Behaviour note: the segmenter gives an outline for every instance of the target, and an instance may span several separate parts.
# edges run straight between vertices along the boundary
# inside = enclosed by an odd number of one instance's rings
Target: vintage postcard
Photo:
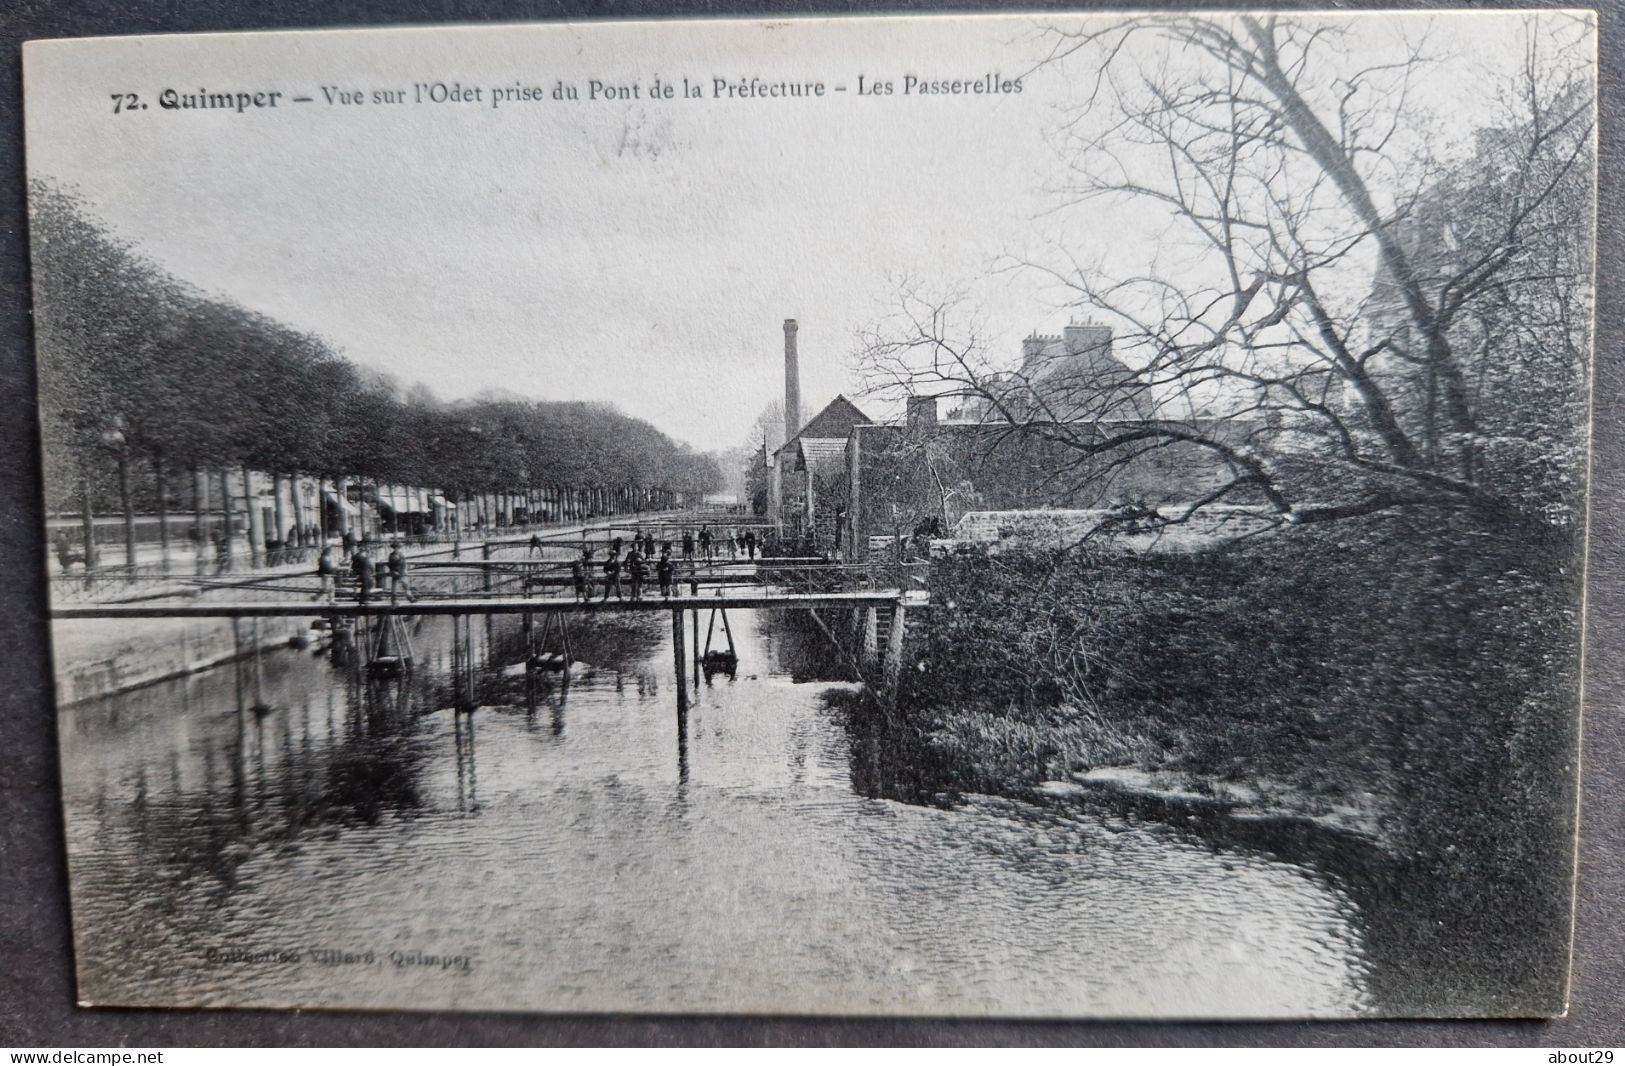
[[[25,49],[26,140],[54,667],[79,995],[84,1005],[1143,1018],[1542,1016],[1563,1013],[1568,994],[1592,343],[1596,15],[1542,12],[1051,15],[566,23],[32,41]]]

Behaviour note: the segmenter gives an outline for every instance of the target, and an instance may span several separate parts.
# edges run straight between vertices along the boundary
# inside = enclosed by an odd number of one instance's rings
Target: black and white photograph
[[[30,40],[23,54],[29,248],[45,517],[43,550],[77,994],[80,1006],[1040,1019],[1555,1018],[1567,1010],[1573,933],[1595,282],[1597,13],[1593,11],[1059,13],[574,22]]]

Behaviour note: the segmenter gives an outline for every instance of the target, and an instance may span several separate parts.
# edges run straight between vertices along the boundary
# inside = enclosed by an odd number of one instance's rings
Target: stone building
[[[777,525],[781,537],[799,541],[810,531],[819,551],[831,551],[844,536],[844,519],[847,509],[845,458],[847,439],[855,427],[871,422],[869,418],[846,397],[838,395],[782,446],[766,457],[769,481],[769,516]]]
[[[943,417],[938,396],[912,397],[902,424],[858,423],[847,435],[843,456],[848,535],[843,541],[842,558],[861,561],[873,548],[921,530],[950,530],[965,513],[1063,509],[1104,512],[1117,507],[1164,507],[1194,500],[1224,483],[1230,472],[1210,448],[1150,436],[1142,443],[1089,455],[1087,445],[1138,427],[1174,427],[1239,438],[1250,430],[1242,420],[1207,417],[1177,420],[1155,417],[1151,398],[1131,370],[1111,352],[1111,328],[1087,323],[1070,325],[1061,335],[1025,338],[1021,366],[991,383],[994,400],[961,401]],[[1030,422],[1065,428],[1057,433],[1038,432]]]

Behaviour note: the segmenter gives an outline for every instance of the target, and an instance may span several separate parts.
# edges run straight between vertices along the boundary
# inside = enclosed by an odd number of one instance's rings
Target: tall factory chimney
[[[785,391],[784,395],[785,441],[794,437],[802,427],[801,419],[797,341],[798,324],[794,318],[784,320]]]

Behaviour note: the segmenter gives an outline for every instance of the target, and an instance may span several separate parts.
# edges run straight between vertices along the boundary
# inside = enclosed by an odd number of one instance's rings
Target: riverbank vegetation
[[[1033,337],[1020,354],[990,344],[974,299],[952,284],[910,283],[861,344],[856,361],[877,396],[952,398],[1000,448],[1030,442],[1058,453],[1030,506],[1134,481],[1136,496],[1067,549],[955,554],[932,565],[932,617],[910,650],[927,668],[904,672],[905,731],[960,789],[1016,791],[1108,767],[1175,791],[1256,797],[1260,806],[1312,816],[1351,811],[1392,862],[1373,891],[1403,894],[1441,954],[1493,942],[1477,961],[1511,959],[1555,1009],[1559,1004],[1572,834],[1592,295],[1595,95],[1589,18],[1557,14],[1500,23],[1508,60],[1482,62],[1310,16],[1142,16],[1052,31],[1049,66],[1071,67],[1082,94],[1057,131],[1061,213],[1146,225],[1109,243],[1011,251],[1010,268],[1053,284],[1096,339],[1088,351]],[[1210,509],[1241,506],[1263,527],[1241,538],[1131,554],[1114,532],[1189,529]],[[1470,115],[1453,114],[1420,85],[1454,62],[1480,91]],[[1156,470],[1208,470],[1199,489]],[[958,496],[975,496],[977,471],[968,463]]]
[[[1411,817],[1467,802],[1480,823],[1492,804],[1511,822],[1566,816],[1561,792],[1542,779],[1571,738],[1578,656],[1579,542],[1574,530],[1511,531],[1438,526],[1392,516],[1324,529],[1306,528],[1192,555],[1135,555],[1086,550],[992,555],[968,551],[936,562],[931,577],[933,603],[942,605],[912,649],[928,667],[906,673],[905,708],[932,745],[959,767],[962,788],[996,788],[1061,778],[1103,766],[1180,771],[1195,779],[1277,782],[1301,794],[1344,803],[1369,794],[1385,801],[1385,834],[1399,850],[1436,831]]]
[[[1566,857],[1571,846],[1579,665],[1580,537],[1573,527],[1484,525],[1390,516],[1286,532],[1192,555],[1144,555],[1085,549],[995,554],[964,550],[932,565],[930,620],[914,629],[908,654],[925,668],[904,671],[898,706],[913,760],[937,769],[936,787],[1035,796],[1049,783],[1128,778],[1131,792],[1272,817],[1295,817],[1362,836],[1385,857],[1383,866],[1354,868],[1374,881],[1363,892],[1405,890],[1443,960],[1491,944],[1529,956],[1529,979],[1548,994],[1564,936]]]

